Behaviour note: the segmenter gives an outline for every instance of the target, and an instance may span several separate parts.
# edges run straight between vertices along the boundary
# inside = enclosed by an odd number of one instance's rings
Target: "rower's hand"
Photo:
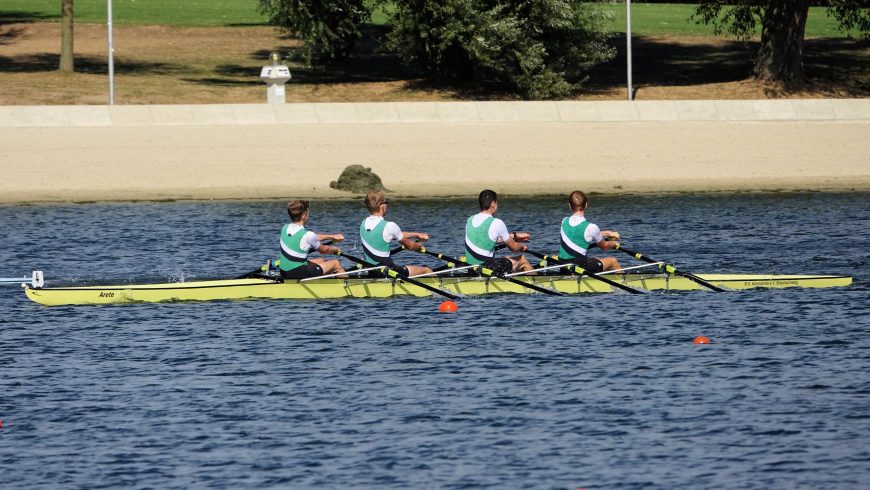
[[[514,240],[518,242],[525,242],[530,240],[530,234],[526,232],[515,232],[511,234]]]
[[[408,248],[412,251],[417,251],[423,248],[423,246],[421,242],[415,241],[410,243],[410,247],[405,246]]]
[[[343,241],[344,239],[344,235],[342,234],[336,234],[332,236],[332,239],[335,241]]]
[[[429,236],[428,233],[419,233],[416,239],[417,239],[418,242],[424,242],[429,240]]]
[[[605,241],[616,241],[618,242],[620,238],[620,234],[618,232],[610,230],[604,230],[600,232],[602,236]]]
[[[341,249],[337,247],[333,247],[332,254],[335,255],[341,255]]]

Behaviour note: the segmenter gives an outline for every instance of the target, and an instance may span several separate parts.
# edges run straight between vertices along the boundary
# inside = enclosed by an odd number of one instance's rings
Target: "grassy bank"
[[[641,35],[709,36],[713,35],[713,27],[697,23],[690,18],[694,12],[696,6],[691,4],[664,4],[636,3],[632,2],[632,32]],[[806,31],[806,37],[846,37],[845,33],[839,30],[836,20],[827,16],[825,7],[812,7],[807,20]],[[603,10],[611,14],[610,28],[615,32],[625,32],[626,20],[626,9],[624,3],[603,3],[597,5]],[[758,28],[757,33],[761,34]]]
[[[238,26],[253,25],[265,25],[267,19],[258,13],[258,0],[113,0],[113,23],[121,25],[159,25],[181,27]],[[0,4],[0,18],[42,21],[59,21],[61,16],[61,0],[3,0]],[[107,0],[75,0],[75,22],[80,23],[105,23],[107,14]]]
[[[266,18],[257,11],[258,0],[113,0],[114,22],[121,25],[157,25],[186,27],[266,25]],[[689,4],[656,4],[632,3],[633,34],[645,35],[713,36],[713,27],[698,24],[689,20],[695,7]],[[60,0],[3,0],[0,10],[0,18],[8,19],[56,21],[60,19]],[[815,7],[810,9],[806,32],[807,37],[844,37],[845,33],[838,30],[836,21],[827,16],[824,8]],[[75,4],[76,21],[82,23],[104,23],[106,19],[106,0],[77,0]],[[612,15],[608,26],[615,32],[624,32],[626,12],[624,3],[599,3],[598,7]],[[384,24],[387,16],[379,10],[373,17],[374,24]]]

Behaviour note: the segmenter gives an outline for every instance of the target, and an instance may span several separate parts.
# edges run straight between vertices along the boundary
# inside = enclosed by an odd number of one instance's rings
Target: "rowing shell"
[[[146,302],[204,301],[254,299],[330,299],[358,297],[379,298],[408,295],[417,296],[431,296],[429,291],[399,280],[354,278],[348,279],[325,278],[316,280],[277,282],[265,279],[242,279],[135,285],[58,287],[35,287],[24,285],[27,298],[44,305],[103,304]],[[812,275],[698,274],[701,278],[723,288],[736,289],[801,287],[806,288],[822,288],[848,286],[853,282],[851,276]],[[463,295],[475,295],[505,293],[528,293],[533,291],[520,285],[493,278],[465,277],[425,277],[418,280],[437,288]],[[569,294],[615,292],[610,285],[588,277],[547,275],[543,276],[516,278],[521,280]],[[706,289],[697,283],[683,277],[665,274],[625,274],[608,276],[627,285],[648,290],[680,291]]]

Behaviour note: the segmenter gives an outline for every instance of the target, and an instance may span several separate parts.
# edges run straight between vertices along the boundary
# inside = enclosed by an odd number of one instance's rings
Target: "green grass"
[[[267,19],[257,11],[258,0],[113,0],[113,23],[123,25],[161,25],[185,27],[199,27],[245,25],[264,25]],[[0,0],[0,18],[14,18],[59,21],[61,16],[61,0]],[[107,0],[75,0],[74,13],[76,23],[106,23]]]
[[[632,33],[642,35],[713,36],[713,27],[697,23],[690,18],[695,9],[695,5],[687,4],[660,4],[638,3],[632,2]],[[806,37],[845,37],[845,33],[840,31],[836,20],[827,16],[825,7],[811,7],[807,22],[806,31]],[[626,9],[624,3],[613,4],[609,3],[599,3],[596,7],[613,15],[609,24],[612,31],[625,33],[626,19]]]
[[[257,10],[258,0],[113,0],[114,22],[118,24],[137,25],[163,25],[189,27],[202,26],[263,25],[267,20]],[[688,20],[694,10],[694,6],[686,4],[654,4],[632,3],[632,30],[635,35],[713,36],[712,27],[698,24]],[[14,18],[57,21],[60,17],[60,0],[0,0],[0,18]],[[845,37],[844,33],[838,30],[836,20],[827,17],[825,9],[813,7],[810,11],[806,32],[807,37]],[[106,23],[106,0],[75,0],[75,22],[88,23]],[[609,26],[613,32],[625,32],[625,4],[598,3],[596,7],[612,14]],[[388,16],[380,9],[373,14],[373,23],[385,24]]]

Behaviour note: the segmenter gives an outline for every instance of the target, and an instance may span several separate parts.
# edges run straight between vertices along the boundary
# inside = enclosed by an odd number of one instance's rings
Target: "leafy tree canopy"
[[[607,45],[603,28],[604,14],[577,0],[395,0],[391,5],[390,21],[392,25],[388,46],[399,54],[406,63],[418,63],[430,78],[457,83],[494,84],[516,92],[525,98],[538,99],[565,96],[585,82],[589,68],[614,57],[614,50]],[[269,15],[272,22],[295,32],[306,41],[308,60],[319,59],[329,62],[349,56],[360,33],[360,26],[370,19],[373,10],[383,0],[260,0],[261,11]]]
[[[329,62],[343,59],[349,56],[361,35],[360,28],[364,23],[370,20],[372,11],[376,3],[364,0],[259,0],[259,11],[268,16],[272,24],[285,28],[295,33],[305,41],[304,56],[309,65],[314,60]]]

